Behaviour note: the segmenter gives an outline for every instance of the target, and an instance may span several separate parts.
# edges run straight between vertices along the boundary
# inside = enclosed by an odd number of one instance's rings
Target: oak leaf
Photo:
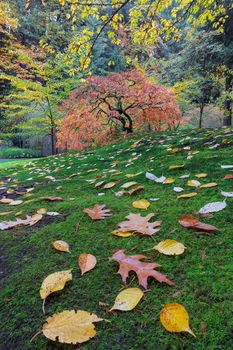
[[[98,318],[95,314],[91,314],[88,312],[79,310],[75,312],[75,310],[66,310],[62,312],[55,314],[48,318],[43,326],[42,331],[45,336],[49,339],[54,341],[58,341],[61,343],[73,344],[82,343],[87,341],[95,336],[96,332],[93,322],[98,322],[104,319]]]
[[[129,232],[134,232],[141,233],[145,235],[150,235],[150,236],[159,231],[159,228],[155,229],[155,227],[159,227],[161,223],[161,221],[149,222],[149,220],[155,215],[151,213],[144,217],[139,214],[134,214],[130,213],[127,217],[128,221],[124,221],[118,224],[119,228],[119,231],[126,232],[131,231]]]
[[[26,219],[19,219],[19,218],[15,221],[4,221],[0,223],[0,230],[5,230],[14,228],[20,226],[30,226],[34,225],[39,221],[41,220],[43,216],[40,214],[35,214],[31,216],[27,216]]]
[[[111,211],[109,209],[105,209],[106,206],[104,205],[100,205],[96,204],[92,207],[94,208],[86,208],[82,211],[85,213],[91,218],[94,220],[99,220],[103,219],[112,215]]]
[[[157,263],[143,262],[139,260],[146,257],[140,254],[129,256],[124,254],[124,250],[119,250],[115,253],[114,253],[111,259],[117,261],[120,266],[118,272],[121,276],[124,283],[126,283],[127,278],[129,275],[130,271],[134,271],[137,275],[139,284],[147,290],[148,278],[151,277],[155,279],[161,283],[165,283],[169,285],[174,285],[174,283],[167,278],[167,276],[153,269],[161,266]]]

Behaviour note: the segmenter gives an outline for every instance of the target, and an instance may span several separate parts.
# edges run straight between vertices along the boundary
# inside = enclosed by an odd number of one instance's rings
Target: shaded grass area
[[[14,147],[7,147],[5,148],[0,148],[0,158],[13,158],[11,159],[20,158],[31,158],[40,156],[40,151],[31,149]]]
[[[125,349],[198,350],[227,350],[233,348],[233,319],[232,315],[233,297],[232,258],[233,198],[227,199],[227,208],[210,218],[202,218],[202,221],[217,226],[220,230],[212,236],[197,236],[179,225],[178,220],[182,214],[192,214],[209,202],[223,200],[220,190],[233,191],[233,180],[223,180],[225,174],[233,173],[233,169],[221,169],[221,165],[233,164],[232,131],[224,129],[213,131],[184,131],[171,134],[151,134],[142,138],[130,138],[118,144],[101,148],[91,152],[50,157],[17,167],[0,171],[1,177],[10,176],[6,186],[15,188],[11,185],[35,187],[30,196],[24,198],[24,203],[14,208],[1,204],[1,212],[12,210],[3,220],[14,219],[17,212],[22,211],[21,217],[34,213],[41,208],[59,212],[61,216],[43,220],[35,226],[0,232],[1,238],[1,326],[0,350],[65,350],[70,349],[95,350]],[[117,272],[118,267],[116,263],[107,259],[118,249],[125,249],[128,254],[145,254],[149,261],[155,261],[163,266],[159,269],[175,282],[174,288],[150,280],[149,288],[140,304],[131,312],[108,312],[119,292],[124,286]],[[88,310],[112,322],[97,323],[97,336],[81,346],[55,343],[40,335],[30,343],[30,339],[41,327],[49,315],[68,309]],[[151,238],[139,235],[123,239],[110,234],[130,213],[155,214],[155,220],[162,220],[161,230]],[[183,304],[189,312],[191,327],[196,335],[196,340],[187,334],[170,334],[159,323],[159,312],[165,303],[176,302]],[[48,298],[45,305],[46,315],[42,313],[39,291],[43,279],[51,272],[73,268],[73,281],[68,284],[63,291],[55,293]],[[179,179],[181,175],[190,174],[190,179],[195,179],[195,174],[205,172],[209,175],[200,183],[217,182],[219,187],[197,190],[198,196],[184,200],[177,200],[177,195],[173,190],[174,185],[183,187],[186,193],[196,191],[187,185],[187,179]],[[163,256],[150,249],[159,242],[168,238],[176,239],[187,246],[184,256]],[[113,211],[113,216],[93,223],[90,218],[83,215],[83,209],[97,203],[104,204]],[[78,255],[83,252],[94,254],[98,262],[95,269],[81,277],[77,262]],[[122,184],[132,180],[145,185],[144,193],[116,198],[115,194]],[[157,184],[145,178],[146,171],[176,179],[174,184]],[[160,201],[152,201],[149,210],[142,210],[132,208],[132,201],[142,198],[149,199],[159,197]],[[51,242],[58,239],[64,240],[70,244],[70,254],[55,251],[51,246]],[[117,185],[108,191],[95,186],[91,181],[118,181]],[[64,200],[60,202],[43,202],[40,196],[61,196]],[[132,274],[128,280],[128,286],[137,286],[137,278]],[[169,166],[183,164],[185,168],[169,171]],[[79,229],[75,234],[74,226],[81,219]],[[125,174],[139,174],[129,180]],[[194,154],[191,159],[187,159],[191,150]],[[52,182],[51,175],[58,181]]]

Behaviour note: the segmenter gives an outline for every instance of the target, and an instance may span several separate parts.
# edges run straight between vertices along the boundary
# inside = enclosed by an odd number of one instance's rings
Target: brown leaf
[[[198,229],[206,231],[214,231],[218,230],[215,226],[203,223],[199,221],[199,220],[195,217],[191,215],[187,214],[180,217],[179,222],[182,226],[187,228]]]
[[[82,275],[87,272],[93,269],[96,265],[97,261],[95,256],[91,254],[82,253],[84,254],[80,254],[78,261],[78,265],[79,265],[81,271],[81,275]]]
[[[14,228],[20,226],[31,226],[35,224],[42,219],[43,216],[40,214],[35,214],[31,216],[27,216],[25,220],[21,219],[18,218],[16,221],[5,221],[0,223],[0,230],[5,230]]]
[[[225,179],[233,179],[233,174],[226,174],[224,178]]]
[[[109,209],[105,209],[106,206],[105,205],[101,205],[95,204],[93,208],[86,208],[82,211],[85,213],[94,220],[99,220],[103,219],[112,215],[111,211]]]
[[[139,192],[140,190],[141,192],[144,188],[144,186],[142,185],[140,185],[132,189],[127,191],[128,194],[131,195],[132,195]]]
[[[202,261],[205,260],[205,259],[207,255],[205,252],[201,255],[201,259]]]
[[[143,262],[139,260],[146,257],[140,254],[128,256],[124,254],[124,250],[119,250],[115,253],[114,253],[111,259],[116,261],[119,263],[120,267],[118,271],[122,278],[123,282],[127,283],[126,282],[128,276],[130,271],[134,271],[137,275],[139,284],[147,289],[148,278],[151,277],[155,279],[161,283],[165,283],[169,285],[174,285],[174,283],[167,278],[167,276],[153,269],[161,266],[157,263]]]
[[[118,224],[119,228],[120,231],[125,232],[129,231],[141,233],[146,235],[150,235],[150,236],[159,231],[159,228],[155,229],[155,227],[157,227],[161,225],[161,221],[157,221],[150,223],[149,220],[155,215],[151,213],[144,217],[139,214],[134,214],[130,213],[127,217],[128,221],[124,221]]]
[[[44,197],[40,197],[40,199],[50,201],[60,201],[64,200],[60,197],[52,196],[42,196]]]
[[[207,322],[203,321],[201,327],[203,337],[204,336],[206,335],[206,323]]]

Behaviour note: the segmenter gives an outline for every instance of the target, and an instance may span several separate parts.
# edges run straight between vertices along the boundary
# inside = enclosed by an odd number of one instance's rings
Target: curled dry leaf
[[[165,255],[179,255],[183,254],[183,253],[186,248],[182,243],[178,242],[175,240],[170,239],[166,239],[166,240],[160,242],[160,243],[153,247],[156,250]]]
[[[161,225],[161,221],[149,222],[149,220],[155,215],[151,213],[144,217],[143,217],[139,214],[130,214],[126,217],[129,221],[124,221],[118,224],[119,228],[119,231],[126,232],[134,232],[141,233],[145,235],[150,235],[150,236],[159,231],[159,226]]]
[[[55,314],[48,318],[43,326],[42,331],[45,336],[49,339],[54,341],[58,341],[61,343],[73,344],[82,343],[87,341],[95,336],[96,332],[93,322],[98,322],[104,319],[98,318],[95,314],[91,314],[86,311],[77,310],[79,311],[71,310],[66,310],[62,312]]]
[[[172,303],[165,305],[165,307],[161,310],[160,315],[160,320],[165,329],[170,332],[187,332],[191,334],[192,336],[196,337],[192,330],[190,329],[189,322],[189,316],[186,310],[181,304],[175,303]]]
[[[87,272],[93,269],[96,265],[97,261],[95,256],[91,254],[82,253],[84,254],[80,254],[78,261],[78,265],[79,265],[81,271],[81,275],[82,275]]]
[[[207,173],[198,173],[200,174],[196,174],[195,177],[199,178],[203,178],[207,177]]]
[[[184,191],[184,189],[180,187],[174,187],[173,190],[178,193]]]
[[[229,192],[221,191],[221,194],[225,197],[233,197],[233,192]]]
[[[171,178],[166,178],[164,182],[162,183],[167,184],[171,184],[175,182],[175,179]]]
[[[139,199],[141,200],[134,201],[132,205],[133,205],[134,208],[141,209],[148,209],[149,205],[150,207],[150,202],[148,200],[144,199]]]
[[[184,168],[184,164],[180,165],[173,165],[169,166],[170,171],[171,170],[174,170]]]
[[[177,199],[184,199],[191,198],[197,195],[197,193],[195,192],[191,192],[193,193],[184,194],[177,196]]]
[[[233,174],[226,174],[224,178],[225,179],[233,179]]]
[[[158,177],[151,173],[147,172],[146,173],[146,178],[150,180],[155,181],[157,183],[163,183],[166,179],[166,177],[164,176]]]
[[[69,244],[64,241],[60,240],[59,240],[52,242],[52,245],[56,250],[64,252],[70,252],[69,249]]]
[[[95,204],[93,208],[86,208],[82,211],[85,213],[93,220],[99,220],[103,219],[112,215],[111,211],[109,209],[105,209],[106,205],[101,205]]]
[[[17,219],[16,221],[4,221],[0,223],[0,230],[5,230],[10,229],[21,226],[30,226],[34,225],[39,221],[41,220],[43,216],[40,214],[35,214],[31,216],[27,216],[25,220],[21,219]]]
[[[117,261],[120,267],[118,271],[122,278],[123,282],[127,283],[126,282],[127,278],[129,275],[130,271],[134,271],[137,275],[139,284],[146,289],[147,289],[148,278],[151,277],[155,279],[161,283],[165,283],[169,285],[174,285],[174,283],[167,278],[167,276],[153,269],[161,266],[159,264],[155,263],[146,262],[142,262],[139,260],[145,258],[145,256],[140,254],[129,256],[124,254],[124,250],[119,250],[115,253],[114,253],[111,259]]]
[[[199,219],[191,215],[187,214],[186,215],[182,215],[180,219],[179,218],[179,222],[183,227],[187,228],[198,229],[206,231],[214,231],[218,230],[215,226],[203,223],[199,221]]]
[[[115,302],[113,306],[110,310],[110,311],[114,310],[129,311],[135,308],[143,296],[144,294],[141,289],[137,288],[127,288],[119,293],[116,298]]]
[[[144,188],[144,186],[142,185],[140,185],[132,189],[127,191],[128,194],[131,195],[132,195],[138,192],[143,190]]]
[[[60,197],[52,196],[42,196],[44,197],[40,197],[40,199],[48,201],[62,201],[64,200]]]

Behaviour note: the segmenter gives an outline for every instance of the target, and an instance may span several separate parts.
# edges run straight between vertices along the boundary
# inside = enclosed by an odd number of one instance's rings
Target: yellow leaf
[[[205,178],[207,175],[207,173],[198,173],[200,174],[196,174],[195,177],[200,178]]]
[[[112,234],[117,236],[125,238],[128,237],[133,236],[133,233],[131,232],[124,232],[117,230],[115,230],[111,232]]]
[[[135,308],[143,296],[144,295],[140,288],[128,288],[120,292],[116,298],[115,302],[113,306],[110,311],[113,310],[129,311]]]
[[[40,290],[40,294],[41,298],[45,300],[47,296],[54,292],[58,291],[63,289],[66,283],[67,282],[73,279],[72,278],[71,270],[67,270],[65,271],[59,271],[51,274],[46,277],[42,283]]]
[[[120,187],[123,188],[128,188],[132,186],[137,184],[137,182],[133,181],[129,182],[127,182]]]
[[[56,250],[64,252],[69,252],[69,244],[64,241],[60,240],[58,240],[53,242],[52,241],[52,245]]]
[[[12,213],[13,213],[13,211],[9,211],[7,212],[2,212],[1,211],[0,216],[4,216],[9,214]]]
[[[130,178],[135,177],[143,173],[141,172],[137,172],[139,173],[131,174],[126,174],[125,177]]]
[[[175,179],[170,178],[166,178],[163,183],[166,184],[171,184],[175,182]]]
[[[195,180],[189,180],[187,183],[187,185],[193,187],[197,187],[201,185],[201,183],[199,181]]]
[[[186,248],[183,244],[171,239],[167,239],[163,241],[162,241],[153,248],[155,249],[161,253],[167,255],[181,255],[184,251]]]
[[[103,185],[105,181],[101,181],[97,183],[96,182],[95,187],[99,187]]]
[[[47,209],[45,208],[41,208],[37,210],[37,211],[38,214],[42,214],[43,215],[47,213]]]
[[[165,329],[170,332],[187,332],[196,337],[195,335],[192,331],[189,326],[189,316],[186,310],[181,304],[175,303],[172,303],[165,305],[165,307],[161,310],[160,315],[160,320]]]
[[[169,166],[169,169],[172,170],[184,168],[184,167],[183,163],[182,165],[173,165]]]
[[[80,254],[78,262],[79,266],[81,270],[81,275],[82,275],[87,272],[93,269],[96,265],[97,261],[95,256],[91,254],[90,254],[82,253],[84,254]]]
[[[142,200],[134,201],[132,205],[134,208],[141,209],[148,209],[149,205],[150,207],[150,203],[149,201],[145,199],[140,199]]]
[[[43,334],[49,339],[54,341],[58,341],[61,343],[73,344],[82,343],[94,337],[96,333],[95,327],[92,322],[98,322],[103,320],[95,315],[88,312],[79,310],[75,312],[75,310],[65,310],[65,311],[55,314],[47,319],[42,329]]]
[[[184,194],[177,196],[177,199],[180,199],[185,198],[183,199],[187,198],[191,198],[197,195],[197,193],[195,192],[191,192],[193,193]]]
[[[8,204],[11,206],[16,206],[24,202],[21,200],[13,200]]]
[[[209,188],[218,186],[218,184],[213,182],[214,183],[209,183],[201,185],[200,188]]]
[[[106,184],[102,187],[105,189],[109,189],[115,186],[116,184],[116,182],[110,182]]]

